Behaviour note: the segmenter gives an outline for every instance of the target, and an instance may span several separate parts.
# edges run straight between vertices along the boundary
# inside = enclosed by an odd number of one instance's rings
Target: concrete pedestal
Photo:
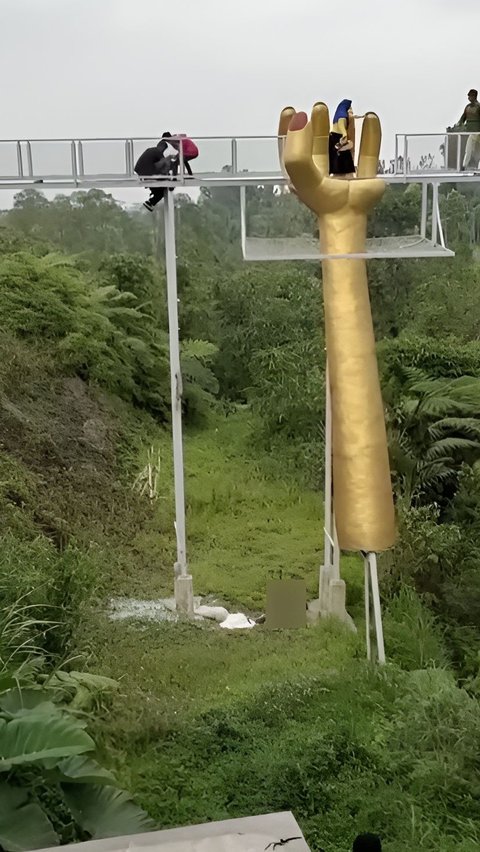
[[[177,611],[192,617],[194,613],[193,584],[193,580],[191,575],[181,575],[175,577],[174,588],[174,593]]]

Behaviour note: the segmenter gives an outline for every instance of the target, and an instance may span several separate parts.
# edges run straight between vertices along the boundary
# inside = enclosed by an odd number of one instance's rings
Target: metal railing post
[[[72,175],[75,182],[78,183],[78,173],[77,158],[76,145],[74,139],[71,142],[71,155]]]
[[[127,177],[132,177],[134,174],[134,154],[133,139],[125,139],[125,173]]]
[[[232,170],[232,174],[235,175],[238,173],[238,164],[237,157],[238,153],[237,146],[237,139],[232,137],[231,144],[231,154]]]
[[[27,161],[28,173],[28,177],[33,177],[33,162],[31,145],[30,141],[26,141],[27,153]]]
[[[133,177],[134,175],[134,167],[135,163],[134,154],[134,146],[133,139],[129,139],[128,141],[130,169],[128,177]]]
[[[17,157],[18,175],[20,178],[24,178],[23,164],[21,144],[18,140],[16,144],[17,153]]]
[[[184,156],[183,143],[181,138],[180,137],[179,154],[180,173],[181,177],[181,184],[183,185],[185,184],[184,163]]]
[[[78,159],[79,173],[81,177],[84,177],[85,172],[84,169],[83,144],[82,146],[82,140],[78,140]]]

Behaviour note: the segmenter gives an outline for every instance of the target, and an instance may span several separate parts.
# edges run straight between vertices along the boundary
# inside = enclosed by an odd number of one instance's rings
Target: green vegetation
[[[411,849],[474,852],[480,845],[479,737],[480,733],[480,420],[479,267],[469,240],[477,231],[479,203],[475,193],[453,191],[441,197],[450,242],[459,250],[455,261],[380,261],[369,270],[399,521],[399,544],[380,559],[388,666],[379,672],[364,663],[362,564],[354,555],[343,558],[349,609],[359,628],[357,636],[329,621],[301,631],[228,633],[209,623],[110,621],[107,604],[114,595],[150,599],[171,594],[174,556],[172,474],[170,454],[168,341],[160,222],[139,212],[122,210],[110,196],[96,190],[47,201],[40,193],[27,189],[0,218],[0,504],[0,850],[19,850],[117,833],[287,809],[294,812],[312,849],[345,852],[357,831],[379,831],[389,852]],[[306,264],[242,266],[238,250],[239,224],[237,191],[221,188],[202,194],[198,204],[178,198],[180,323],[183,368],[189,554],[196,592],[255,615],[263,610],[267,577],[305,577],[310,595],[316,594],[321,553],[323,452],[324,346],[319,270]],[[251,188],[249,230],[270,236],[314,227],[293,198]],[[412,232],[419,218],[420,195],[414,187],[392,189],[370,223],[374,235]],[[148,461],[156,465],[156,482],[151,497],[141,479]]]

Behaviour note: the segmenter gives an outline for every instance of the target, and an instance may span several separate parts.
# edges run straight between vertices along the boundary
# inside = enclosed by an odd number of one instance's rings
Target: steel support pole
[[[374,619],[376,638],[378,662],[380,665],[384,665],[386,660],[385,653],[383,629],[379,588],[376,553],[370,551],[366,557],[369,569],[372,597]]]
[[[177,549],[177,560],[175,566],[175,596],[178,608],[190,614],[193,610],[193,600],[192,579],[187,570],[183,450],[182,425],[182,383],[180,358],[177,280],[174,200],[172,192],[167,191],[164,202],[165,248],[169,337],[173,454],[175,505],[175,525]]]
[[[319,584],[319,597],[321,610],[328,611],[329,607],[329,589],[330,581],[333,577],[334,528],[333,521],[332,486],[332,426],[331,393],[328,366],[327,361],[325,371],[326,396],[325,401],[325,439],[324,480],[324,555],[323,564],[320,569]]]
[[[432,213],[432,232],[431,236],[433,245],[437,245],[438,233],[438,215],[439,211],[438,196],[438,192],[439,186],[438,182],[434,182],[433,185]]]
[[[366,641],[366,646],[367,660],[371,661],[371,648],[370,625],[370,570],[367,556],[364,556],[364,587],[365,609],[365,619]]]
[[[324,526],[325,530],[324,547],[324,563],[325,567],[331,568],[332,562],[332,543],[333,538],[332,519],[332,424],[331,395],[328,365],[327,361],[325,373],[326,393],[325,422],[325,461],[324,484]]]
[[[240,186],[240,203],[241,225],[241,242],[243,258],[246,259],[246,186]]]
[[[426,239],[427,222],[428,200],[428,185],[426,181],[422,183],[422,191],[421,214],[421,236]]]

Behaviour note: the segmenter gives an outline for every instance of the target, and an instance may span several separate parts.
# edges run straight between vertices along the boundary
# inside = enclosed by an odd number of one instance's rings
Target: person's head
[[[468,98],[471,103],[474,103],[478,98],[478,91],[475,89],[471,89],[468,93]]]
[[[357,836],[353,843],[352,852],[382,852],[382,844],[379,836],[371,833],[365,833]]]
[[[180,147],[180,143],[178,139],[179,138],[174,137],[170,132],[167,131],[162,134],[162,139],[167,140],[171,147],[178,151],[179,151]]]
[[[344,99],[338,105],[334,115],[333,123],[336,123],[339,119],[343,118],[347,119],[349,111],[352,106],[352,101],[349,99]]]

